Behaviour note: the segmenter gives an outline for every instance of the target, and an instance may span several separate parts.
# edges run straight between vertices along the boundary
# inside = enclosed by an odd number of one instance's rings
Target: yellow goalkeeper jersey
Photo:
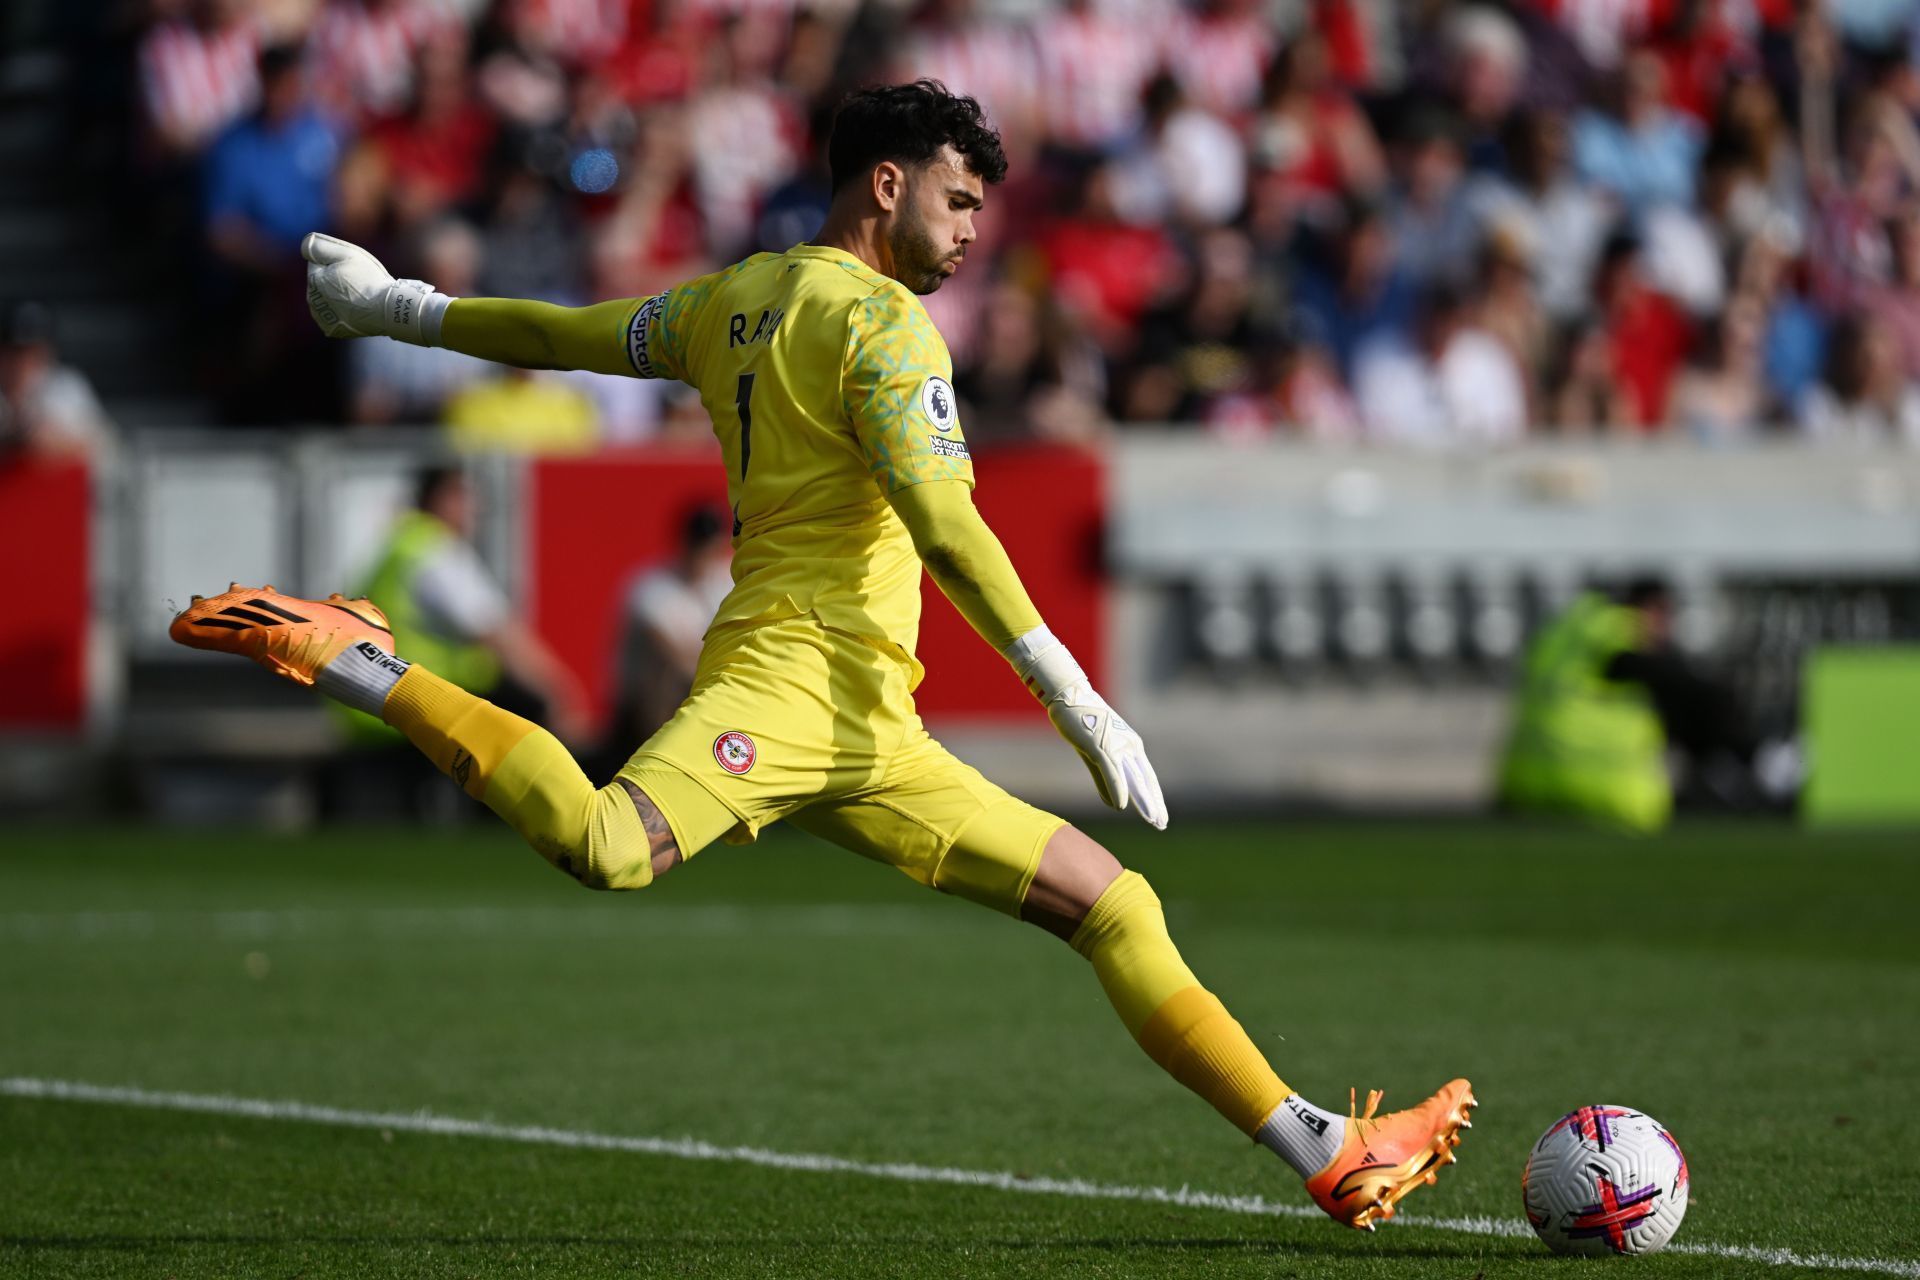
[[[923,672],[914,656],[919,621],[921,565],[908,533],[887,502],[887,494],[930,480],[974,480],[952,387],[950,353],[916,296],[842,250],[802,244],[780,254],[761,254],[636,303],[624,323],[628,358],[638,376],[676,378],[698,389],[723,449],[734,521],[733,587],[714,624],[762,623],[812,614],[824,625],[866,637],[908,661],[915,685]]]

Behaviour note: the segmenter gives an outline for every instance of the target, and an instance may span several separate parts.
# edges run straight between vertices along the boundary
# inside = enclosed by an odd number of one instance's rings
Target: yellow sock
[[[1094,904],[1071,942],[1090,962],[1123,1023],[1148,1055],[1179,1082],[1197,1094],[1250,1137],[1291,1092],[1218,999],[1198,982],[1169,937],[1159,900],[1143,876],[1124,871]]]
[[[652,881],[650,844],[628,792],[616,783],[596,790],[563,745],[545,729],[463,690],[414,663],[387,696],[382,716],[470,795],[486,804],[547,860],[590,887],[609,889],[640,888]]]

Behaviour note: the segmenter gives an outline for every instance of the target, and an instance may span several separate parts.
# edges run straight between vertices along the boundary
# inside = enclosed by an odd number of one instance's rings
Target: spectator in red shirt
[[[1342,194],[1374,196],[1386,185],[1387,167],[1384,153],[1368,119],[1330,76],[1325,43],[1315,31],[1300,32],[1276,59],[1265,82],[1261,106],[1250,127],[1250,145],[1258,183],[1283,203],[1310,213],[1335,210]]]
[[[1307,18],[1312,29],[1324,43],[1329,65],[1335,78],[1350,88],[1360,89],[1372,84],[1378,55],[1374,47],[1375,34],[1370,17],[1362,10],[1370,7],[1362,0],[1312,0]]]
[[[1670,106],[1703,124],[1710,122],[1730,68],[1753,66],[1756,52],[1728,19],[1727,6],[1710,0],[1683,0],[1650,43],[1667,68],[1667,101]]]
[[[1627,394],[1630,423],[1642,431],[1654,431],[1666,422],[1670,387],[1691,346],[1691,329],[1683,313],[1672,301],[1649,287],[1642,272],[1639,243],[1629,235],[1614,236],[1603,251],[1596,273],[1594,292],[1613,355],[1614,373]]]
[[[426,222],[451,206],[474,200],[481,192],[486,158],[496,136],[497,122],[472,89],[465,34],[456,29],[441,31],[422,48],[411,103],[404,114],[375,128],[369,139],[389,175],[391,198],[397,221],[406,226]]]
[[[1079,317],[1109,354],[1126,351],[1143,312],[1172,285],[1180,262],[1166,233],[1156,226],[1132,226],[1118,219],[1112,196],[1113,173],[1103,164],[1086,173],[1076,213],[1054,222],[1038,239],[1037,247],[1047,268],[1053,291],[1069,313]]]

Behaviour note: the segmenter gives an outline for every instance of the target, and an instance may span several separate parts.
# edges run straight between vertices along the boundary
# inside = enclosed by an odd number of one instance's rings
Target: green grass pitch
[[[1555,1260],[1532,1238],[1398,1223],[1370,1237],[1319,1220],[445,1134],[22,1096],[23,1080],[60,1081],[481,1121],[1143,1187],[1182,1188],[1308,1204],[1291,1175],[1160,1074],[1125,1036],[1081,959],[1039,931],[919,889],[891,871],[778,831],[754,849],[713,848],[642,894],[589,895],[492,827],[313,833],[13,827],[0,848],[0,1212],[0,1276],[1237,1276],[1282,1277],[1765,1276],[1920,1273],[1920,952],[1913,944],[1920,843],[1913,833],[1816,836],[1773,825],[1694,825],[1653,841],[1480,824],[1176,823],[1169,835],[1117,824],[1097,832],[1157,885],[1184,953],[1296,1087],[1329,1105],[1374,1085],[1403,1106],[1454,1074],[1472,1076],[1483,1104],[1456,1165],[1406,1203],[1406,1217],[1517,1220],[1520,1164],[1538,1132],[1574,1104],[1617,1101],[1651,1111],[1678,1135],[1694,1170],[1693,1202],[1677,1244],[1786,1250],[1819,1266],[1690,1251],[1632,1262]]]

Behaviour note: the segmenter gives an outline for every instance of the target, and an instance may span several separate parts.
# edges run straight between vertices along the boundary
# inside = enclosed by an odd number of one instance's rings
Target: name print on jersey
[[[784,316],[784,309],[761,310],[751,337],[746,335],[747,316],[744,312],[731,315],[729,326],[729,348],[761,342],[771,342]]]

